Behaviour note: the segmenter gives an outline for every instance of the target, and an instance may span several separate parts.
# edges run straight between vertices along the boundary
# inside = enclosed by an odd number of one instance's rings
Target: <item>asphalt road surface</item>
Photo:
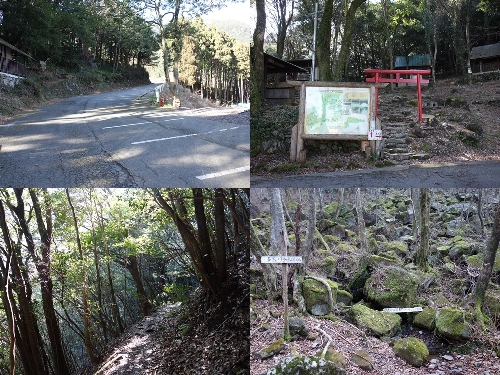
[[[199,116],[199,110],[167,110],[150,107],[145,99],[152,95],[153,85],[110,93],[75,97],[40,109],[0,126],[0,187],[70,187],[83,186],[106,187],[249,187],[250,139],[249,123],[244,125],[213,121]]]
[[[474,162],[455,164],[433,164],[389,167],[356,171],[349,171],[287,176],[280,178],[269,178],[257,176],[251,176],[251,188],[276,187],[306,187],[329,188],[363,187],[410,188],[414,187],[447,188],[459,188],[470,187],[483,188],[500,187],[500,162],[488,161],[484,162]]]

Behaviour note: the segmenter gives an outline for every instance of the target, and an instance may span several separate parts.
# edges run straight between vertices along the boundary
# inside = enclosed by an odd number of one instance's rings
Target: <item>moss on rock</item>
[[[342,303],[347,306],[348,305],[350,305],[353,299],[353,295],[347,291],[338,289],[340,290],[337,291],[337,304],[340,303]]]
[[[364,292],[368,299],[373,302],[382,307],[411,307],[416,303],[417,297],[417,290],[418,284],[415,276],[401,267],[396,267],[392,266],[390,267],[380,268],[375,271],[365,283]]]
[[[483,253],[478,253],[480,254],[473,255],[466,258],[466,263],[467,263],[469,267],[476,268],[482,268],[483,263],[484,255]],[[500,272],[500,252],[497,252],[493,268],[493,273],[496,273]]]
[[[303,295],[306,303],[306,307],[307,311],[314,315],[321,316],[326,315],[330,312],[328,302],[328,290],[324,284],[314,279],[306,278],[302,283]],[[337,292],[338,288],[338,284],[329,280],[326,280],[330,286],[332,290],[332,304],[336,304]]]
[[[274,355],[279,353],[283,350],[284,346],[284,338],[281,338],[272,343],[267,347],[262,349],[261,351],[256,353],[256,357],[262,360],[274,356]]]
[[[345,369],[338,367],[332,362],[313,356],[297,356],[295,357],[285,357],[274,367],[268,370],[266,375],[348,375]]]
[[[457,341],[462,340],[469,340],[471,333],[471,327],[474,320],[472,314],[462,310],[447,308],[442,308],[437,311],[436,316],[436,330],[437,334],[448,339]]]
[[[392,337],[401,330],[401,322],[402,320],[400,316],[396,314],[377,311],[358,303],[351,308],[350,317],[356,326],[367,331],[370,334],[377,337],[388,336]]]
[[[403,256],[407,254],[408,252],[408,247],[407,243],[400,241],[392,241],[384,244],[386,250],[391,251],[395,251],[399,256]]]
[[[321,267],[325,274],[330,277],[334,275],[335,273],[336,268],[338,264],[338,260],[333,257],[333,256],[330,255],[323,259],[323,260],[321,264]]]
[[[324,359],[335,364],[336,366],[340,368],[345,369],[347,363],[345,358],[343,354],[331,348],[328,348],[325,354]],[[323,350],[319,350],[316,356],[321,358]]]
[[[407,337],[400,339],[396,340],[393,348],[395,355],[401,358],[411,365],[415,367],[421,367],[425,362],[429,356],[429,352],[427,347],[423,341],[417,338],[413,337]]]
[[[431,331],[434,330],[435,326],[436,316],[437,311],[436,309],[425,307],[422,312],[420,312],[414,316],[414,320],[413,323],[414,325]]]

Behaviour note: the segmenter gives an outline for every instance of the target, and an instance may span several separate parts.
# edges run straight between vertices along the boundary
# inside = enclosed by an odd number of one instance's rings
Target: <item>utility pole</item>
[[[318,4],[316,1],[315,5],[314,20],[313,43],[313,46],[312,51],[313,49],[312,60],[312,61],[311,81],[315,81],[315,63],[316,43],[316,32],[317,28],[318,8]]]

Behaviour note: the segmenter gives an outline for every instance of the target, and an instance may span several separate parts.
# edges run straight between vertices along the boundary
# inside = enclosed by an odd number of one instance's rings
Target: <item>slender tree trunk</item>
[[[367,254],[368,250],[367,242],[366,237],[366,232],[365,223],[363,215],[363,205],[361,193],[361,189],[357,187],[356,192],[356,208],[358,227],[358,233],[359,235],[361,248],[360,249],[361,254]]]
[[[332,81],[333,78],[331,66],[331,23],[333,15],[333,0],[325,0],[324,11],[320,23],[318,27],[316,48],[317,64],[319,71],[319,81]]]
[[[152,305],[145,290],[140,273],[138,264],[137,255],[129,255],[126,259],[125,266],[130,273],[136,285],[136,289],[138,298],[144,314],[146,316],[150,314],[152,307]]]
[[[482,311],[486,292],[490,281],[495,260],[500,241],[500,205],[499,203],[493,225],[492,230],[485,252],[482,267],[476,285],[475,295],[476,303],[476,311]]]
[[[225,280],[227,272],[227,268],[225,242],[225,224],[224,201],[224,193],[223,189],[219,188],[215,190],[215,213],[216,251],[216,256],[217,272],[220,285]]]
[[[90,323],[89,321],[91,314],[89,306],[87,286],[88,282],[87,276],[84,267],[82,267],[82,287],[83,313],[84,337],[84,343],[86,351],[92,363],[94,364],[98,362],[98,357],[95,355],[90,334]],[[67,187],[65,190],[69,206],[70,206],[76,237],[76,241],[79,254],[79,258],[82,263],[84,259],[80,236],[79,229],[74,207],[70,195],[69,190]]]
[[[256,116],[260,112],[265,100],[265,90],[266,80],[264,64],[264,40],[266,24],[265,0],[255,0],[257,14],[256,27],[253,36],[253,60],[251,66],[251,112],[252,116]]]
[[[416,263],[419,270],[426,272],[428,269],[429,240],[430,204],[430,193],[428,188],[421,188],[420,191],[420,223],[419,227],[420,231],[420,241],[419,245],[417,249],[416,258]]]
[[[351,49],[351,44],[354,33],[354,22],[355,16],[357,9],[367,0],[353,0],[350,5],[347,11],[345,19],[344,34],[342,40],[341,48],[334,68],[333,79],[336,81],[341,81],[348,78],[348,74],[347,69],[349,61],[349,57]]]
[[[50,250],[52,239],[52,213],[48,197],[48,193],[44,190],[45,200],[45,208],[43,212],[35,190],[30,188],[29,192],[35,213],[38,230],[41,240],[40,251],[41,249],[41,257],[35,254],[35,250],[33,247],[30,251],[35,260],[35,265],[38,271],[41,291],[42,301],[50,344],[54,361],[54,370],[57,375],[66,375],[70,373],[65,353],[62,342],[62,337],[54,307],[52,290],[53,286],[50,270]]]

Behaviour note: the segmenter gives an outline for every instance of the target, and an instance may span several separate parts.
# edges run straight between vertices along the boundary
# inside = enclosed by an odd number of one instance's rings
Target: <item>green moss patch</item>
[[[457,341],[462,340],[469,340],[471,333],[471,328],[473,321],[473,315],[462,310],[448,308],[438,309],[436,316],[436,330],[437,334],[448,339]]]
[[[354,324],[360,328],[365,330],[370,334],[377,337],[388,336],[392,337],[401,330],[401,317],[396,314],[389,313],[373,310],[368,307],[358,303],[351,308],[350,317]]]
[[[375,271],[366,282],[364,289],[364,293],[369,300],[382,307],[411,307],[416,303],[417,297],[417,290],[418,284],[416,278],[403,268],[391,266],[391,267],[380,268]]]
[[[393,348],[395,355],[401,358],[411,365],[415,367],[420,367],[424,364],[427,359],[429,355],[428,349],[423,341],[417,338],[413,337],[407,337],[400,339],[396,340]]]
[[[325,285],[318,281],[310,278],[306,278],[302,283],[303,295],[306,303],[306,307],[307,311],[314,315],[320,316],[328,314],[330,312],[328,302],[328,291]],[[338,284],[327,279],[327,281],[332,290],[332,303],[335,304],[337,296]]]
[[[432,308],[424,308],[423,311],[415,315],[413,323],[415,326],[423,328],[431,331],[434,330],[435,326],[436,316],[437,310]]]

